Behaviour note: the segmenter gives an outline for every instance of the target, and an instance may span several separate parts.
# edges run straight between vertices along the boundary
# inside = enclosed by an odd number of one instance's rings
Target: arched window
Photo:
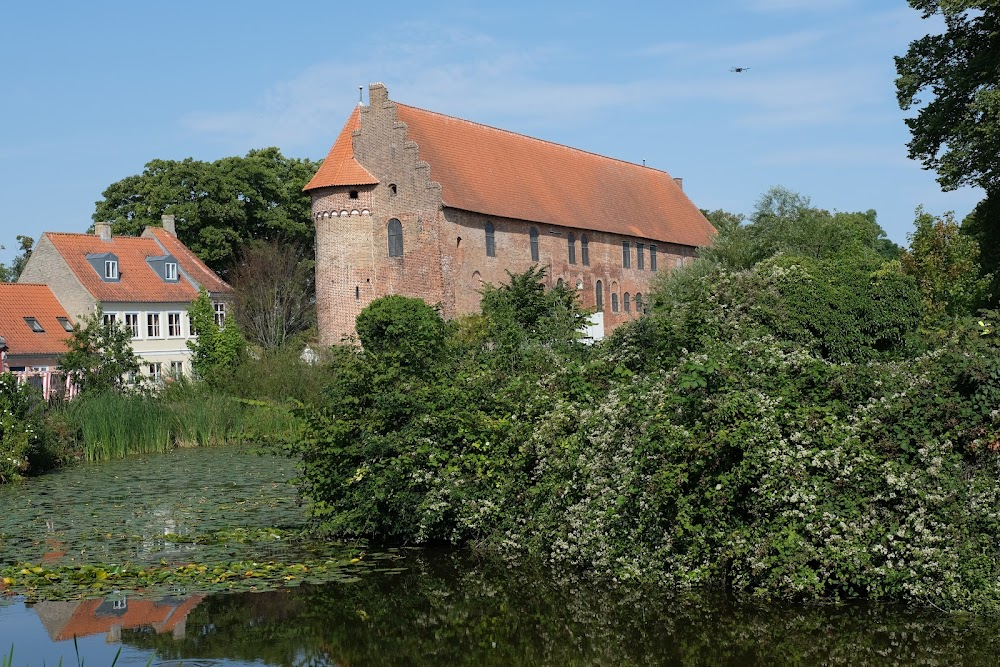
[[[403,236],[401,222],[397,219],[393,218],[388,223],[388,255],[391,257],[403,257]]]
[[[611,292],[611,300],[612,312],[616,313],[619,312],[619,307],[618,294],[615,292]]]
[[[559,278],[557,281],[557,286],[558,288],[562,288],[564,284],[564,282],[562,278]]]
[[[568,233],[568,260],[570,264],[576,264],[576,247],[575,243],[576,241],[574,233]]]
[[[635,293],[635,302],[636,312],[640,313],[644,312],[643,308],[642,293]]]
[[[496,257],[495,240],[495,229],[492,223],[488,222],[485,225],[486,253],[488,257]]]
[[[539,232],[537,228],[531,226],[530,231],[530,244],[531,260],[535,262],[539,261]]]
[[[603,283],[599,279],[596,283],[595,288],[596,309],[599,313],[603,311]]]
[[[630,295],[627,291],[624,295],[623,303],[624,307],[624,311],[627,313],[631,312],[631,302]]]
[[[589,266],[589,241],[587,235],[581,235],[581,258],[583,266]]]

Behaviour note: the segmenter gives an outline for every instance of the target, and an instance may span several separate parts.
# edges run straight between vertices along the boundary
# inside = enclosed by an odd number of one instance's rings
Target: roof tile
[[[319,169],[303,190],[338,185],[373,185],[380,182],[373,176],[355,159],[353,151],[353,132],[361,127],[359,110],[356,106],[354,110]]]
[[[47,285],[24,283],[0,283],[0,334],[5,340],[10,354],[64,354],[67,350],[66,341],[70,335],[56,318],[62,317],[72,322]],[[34,317],[45,331],[41,333],[35,333],[23,318]]]

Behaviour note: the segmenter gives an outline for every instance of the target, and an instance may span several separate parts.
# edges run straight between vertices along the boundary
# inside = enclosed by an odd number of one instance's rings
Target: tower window
[[[403,257],[403,236],[401,222],[397,219],[393,218],[388,223],[388,253],[389,257]]]
[[[486,255],[489,257],[496,257],[495,238],[495,229],[491,222],[486,222],[485,228]]]
[[[595,288],[596,309],[599,313],[603,311],[603,283],[599,279],[596,283]]]
[[[352,199],[357,199],[359,198],[359,194],[357,190],[350,190],[349,193],[349,198]]]

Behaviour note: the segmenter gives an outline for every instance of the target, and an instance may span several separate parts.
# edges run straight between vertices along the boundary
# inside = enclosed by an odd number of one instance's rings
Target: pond
[[[492,560],[462,551],[403,549],[365,552],[355,545],[306,545],[292,538],[305,519],[289,481],[295,468],[289,460],[232,448],[186,450],[107,464],[78,466],[10,487],[0,487],[0,547],[4,563],[36,563],[47,572],[82,564],[130,563],[147,569],[185,563],[246,562],[338,563],[323,575],[304,574],[287,579],[281,589],[261,580],[240,578],[235,592],[220,592],[230,582],[174,581],[142,590],[54,587],[55,595],[41,589],[27,596],[0,596],[0,656],[6,657],[13,646],[13,666],[84,663],[93,666],[116,665],[181,665],[735,665],[995,665],[1000,654],[1000,624],[993,620],[921,610],[854,605],[804,607],[737,604],[717,594],[683,594],[602,586],[567,574]]]

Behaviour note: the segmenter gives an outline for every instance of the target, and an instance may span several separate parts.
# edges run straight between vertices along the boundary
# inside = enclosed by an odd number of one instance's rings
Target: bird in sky
[[[742,73],[748,70],[750,68],[748,67],[733,67],[728,71],[738,73]]]

